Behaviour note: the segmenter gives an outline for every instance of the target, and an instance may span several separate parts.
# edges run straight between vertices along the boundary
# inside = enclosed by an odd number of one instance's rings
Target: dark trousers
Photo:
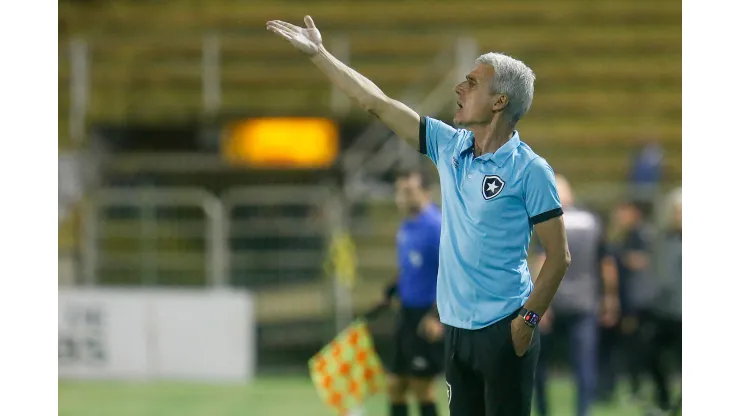
[[[681,355],[681,339],[682,333],[681,320],[661,316],[649,311],[640,311],[627,316],[637,323],[634,329],[622,335],[622,348],[623,360],[631,390],[633,394],[638,394],[641,388],[642,376],[648,374],[654,383],[656,391],[656,403],[661,409],[668,410],[674,408],[675,404],[671,402],[669,374],[671,369],[667,360],[673,352],[676,364],[680,365]]]
[[[670,383],[671,365],[667,358],[673,358],[675,365],[680,366],[682,350],[682,324],[681,320],[658,316],[653,316],[651,321],[645,325],[651,326],[652,334],[653,335],[646,355],[647,367],[649,373],[655,385],[656,391],[656,404],[663,410],[670,410],[678,407],[676,401],[681,398],[672,398],[670,392]],[[674,357],[669,357],[672,352]]]
[[[644,325],[645,321],[641,317],[637,328],[632,332],[627,332],[622,335],[620,352],[631,394],[637,398],[641,389],[642,381],[642,377],[646,368],[646,359],[649,347],[649,338],[652,336]]]
[[[598,386],[596,395],[596,399],[605,402],[609,402],[613,399],[616,388],[620,365],[619,356],[621,337],[621,332],[618,326],[609,328],[601,327],[599,330],[598,374]]]
[[[634,312],[626,313],[622,320],[622,327],[621,346],[620,350],[623,366],[625,370],[631,393],[635,396],[639,396],[642,385],[642,377],[648,370],[648,358],[654,349],[653,343],[656,335],[656,318],[651,312],[644,310],[638,310]],[[626,328],[624,324],[627,321],[632,322]]]
[[[428,312],[430,308],[418,308],[404,307],[399,314],[394,339],[394,351],[387,370],[394,375],[422,378],[433,378],[443,371],[443,354],[444,346],[442,342],[430,342],[418,334],[418,327],[423,318]]]
[[[570,362],[575,374],[577,390],[577,416],[584,416],[588,414],[589,408],[594,399],[598,377],[598,320],[594,314],[578,314],[574,315],[556,315],[551,333],[543,334],[542,341],[542,349],[535,380],[535,398],[538,411],[541,416],[546,416],[550,414],[547,393],[549,355],[552,349],[554,337],[562,334],[566,336],[568,344]]]
[[[485,328],[477,330],[469,330],[445,326],[445,348],[446,378],[450,416],[529,416],[531,412],[531,404],[535,370],[540,350],[540,339],[539,330],[535,329],[532,341],[528,350],[522,357],[517,356],[514,349],[511,333],[511,321],[517,316],[514,314]]]

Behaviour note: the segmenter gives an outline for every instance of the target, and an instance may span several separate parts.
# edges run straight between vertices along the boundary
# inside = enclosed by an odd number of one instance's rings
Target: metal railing
[[[85,201],[83,208],[83,281],[90,285],[101,283],[154,285],[161,284],[190,285],[226,285],[223,205],[219,199],[204,190],[185,188],[101,189]]]
[[[219,197],[200,189],[176,188],[102,189],[86,201],[83,207],[83,255],[84,283],[98,284],[102,274],[128,273],[129,277],[125,282],[149,285],[186,283],[193,279],[161,281],[161,272],[174,269],[186,274],[203,273],[202,284],[218,286],[238,283],[240,273],[249,275],[249,284],[274,283],[279,280],[299,282],[301,273],[310,280],[320,273],[327,243],[337,217],[329,212],[335,197],[329,188],[320,186],[272,186],[236,188],[229,190]]]
[[[331,227],[324,213],[325,205],[332,197],[329,188],[318,186],[258,186],[228,190],[222,197],[226,221],[224,225],[228,257],[225,262],[232,283],[245,282],[247,278],[252,286],[264,283],[295,282],[314,280],[321,268],[326,243]]]

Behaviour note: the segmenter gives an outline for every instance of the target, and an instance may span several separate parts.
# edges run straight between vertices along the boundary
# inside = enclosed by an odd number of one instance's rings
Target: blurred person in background
[[[638,398],[641,378],[646,369],[646,355],[649,350],[652,335],[650,324],[658,292],[658,285],[653,260],[653,239],[651,227],[645,219],[646,206],[633,200],[626,200],[617,206],[614,213],[616,231],[614,247],[619,272],[622,315],[620,326],[622,345],[621,351],[628,375],[633,398]]]
[[[395,187],[396,191],[395,198],[398,209],[404,214],[405,218],[398,230],[396,240],[399,271],[396,278],[387,288],[381,306],[388,307],[395,295],[400,301],[401,309],[397,319],[394,337],[394,354],[388,367],[387,384],[391,416],[405,416],[409,414],[407,396],[410,391],[417,400],[421,416],[436,416],[434,380],[444,369],[443,360],[444,345],[441,341],[444,329],[436,315],[436,287],[439,259],[439,247],[441,228],[441,210],[431,201],[428,176],[420,169],[400,173],[397,177]]]
[[[618,290],[618,300],[620,303],[620,316],[617,321],[612,323],[607,320],[601,320],[599,331],[599,342],[598,365],[599,370],[598,379],[595,397],[595,401],[606,403],[612,402],[616,389],[618,376],[620,375],[621,362],[620,351],[622,339],[622,333],[619,324],[621,320],[621,305],[622,291]],[[606,255],[615,262],[617,287],[619,288],[621,278],[619,274],[619,270],[616,259],[617,253],[612,242],[607,238],[605,245]]]
[[[632,158],[631,167],[629,174],[629,181],[631,185],[632,197],[644,201],[651,201],[653,194],[659,190],[659,186],[663,171],[664,157],[664,151],[658,140],[651,135],[644,135],[639,140],[639,146],[636,150]]]
[[[446,382],[450,415],[524,416],[530,414],[535,370],[540,348],[538,323],[550,304],[570,263],[570,258],[553,171],[549,164],[520,139],[516,124],[528,112],[533,99],[535,75],[524,63],[503,54],[487,53],[477,59],[473,70],[454,89],[458,106],[454,121],[457,129],[431,117],[422,117],[404,104],[387,96],[371,81],[332,56],[322,45],[321,35],[310,17],[305,16],[305,28],[280,21],[267,21],[267,29],[282,37],[303,53],[337,86],[383,122],[401,138],[433,161],[440,175],[443,205],[437,299],[439,318],[444,324]],[[534,285],[527,264],[527,253],[534,230],[546,253],[546,259]]]
[[[648,368],[656,388],[656,403],[661,411],[677,411],[680,407],[680,399],[672,398],[670,374],[671,367],[667,361],[667,353],[674,353],[672,362],[675,366],[680,368],[682,343],[682,197],[680,188],[673,191],[666,199],[666,211],[664,215],[664,222],[659,239],[658,271],[660,276],[660,294],[653,309],[653,319],[650,323],[652,336],[649,343],[649,353],[647,354]]]
[[[596,214],[575,205],[575,198],[570,184],[564,176],[556,175],[557,188],[563,207],[565,228],[572,257],[572,262],[551,305],[540,324],[542,332],[542,349],[535,380],[535,394],[536,408],[541,416],[550,415],[547,393],[548,379],[548,356],[555,336],[561,334],[566,337],[570,353],[570,363],[575,373],[577,388],[577,416],[587,415],[594,397],[598,371],[598,344],[599,322],[612,328],[618,321],[620,312],[616,263],[613,257],[608,256],[605,245],[605,230]],[[533,265],[535,276],[544,261],[544,254],[539,252]]]

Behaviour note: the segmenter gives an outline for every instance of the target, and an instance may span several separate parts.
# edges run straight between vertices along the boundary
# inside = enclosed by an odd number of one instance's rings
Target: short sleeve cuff
[[[546,221],[563,215],[563,211],[562,208],[555,208],[555,209],[542,213],[530,218],[530,222],[534,225],[541,223]]]
[[[419,127],[419,152],[425,155],[427,154],[426,125],[426,117],[421,117]]]

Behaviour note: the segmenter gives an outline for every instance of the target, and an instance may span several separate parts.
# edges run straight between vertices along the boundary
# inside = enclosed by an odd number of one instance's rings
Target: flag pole
[[[340,194],[336,193],[329,203],[328,211],[331,230],[331,241],[329,249],[329,255],[331,270],[334,304],[335,335],[339,334],[352,323],[354,315],[352,297],[352,288],[356,279],[356,268],[355,247],[348,229],[346,215]],[[362,416],[365,412],[364,406],[360,405],[356,408],[352,409],[345,413],[346,416]]]

